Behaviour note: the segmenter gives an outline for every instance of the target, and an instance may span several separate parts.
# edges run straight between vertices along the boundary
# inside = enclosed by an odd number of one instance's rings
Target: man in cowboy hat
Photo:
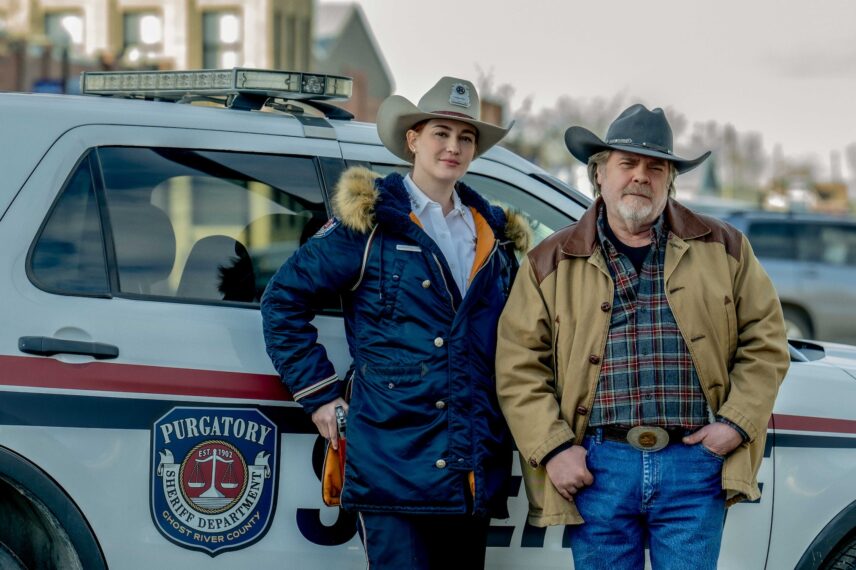
[[[763,455],[766,430],[776,393],[790,362],[781,308],[772,285],[742,234],[723,222],[691,212],[674,199],[674,177],[699,165],[710,153],[689,160],[674,155],[671,129],[663,111],[633,104],[612,123],[604,141],[582,127],[569,127],[564,138],[572,155],[586,164],[597,198],[580,220],[545,240],[525,257],[499,325],[497,387],[500,403],[518,446],[530,505],[529,523],[538,526],[569,524],[575,568],[642,568],[647,543],[653,568],[716,568],[726,504],[760,498],[756,476]]]

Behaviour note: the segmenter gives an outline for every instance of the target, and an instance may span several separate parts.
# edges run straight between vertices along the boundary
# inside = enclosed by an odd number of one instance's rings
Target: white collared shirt
[[[462,296],[466,293],[469,277],[475,258],[476,232],[474,219],[469,208],[463,205],[456,191],[452,192],[453,208],[445,217],[440,204],[430,199],[425,193],[421,191],[408,174],[403,180],[410,197],[412,210],[420,221],[425,232],[438,246],[451,269],[453,278]]]

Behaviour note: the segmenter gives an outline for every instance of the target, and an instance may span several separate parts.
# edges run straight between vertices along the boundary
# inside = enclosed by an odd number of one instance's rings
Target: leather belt
[[[597,436],[599,429],[601,433],[601,437],[606,440],[627,443],[641,451],[658,451],[670,444],[680,443],[685,436],[695,430],[684,428],[665,428],[654,426],[637,426],[633,427],[615,426],[603,426],[599,427],[589,427],[586,431],[586,435]]]

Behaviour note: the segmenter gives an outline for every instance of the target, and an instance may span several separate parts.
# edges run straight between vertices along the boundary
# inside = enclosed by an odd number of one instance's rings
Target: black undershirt
[[[615,247],[618,252],[623,254],[628,257],[635,269],[637,274],[641,274],[641,269],[645,259],[651,247],[650,243],[640,247],[633,247],[626,244],[617,237],[610,226],[607,219],[604,225],[604,233],[609,240]]]

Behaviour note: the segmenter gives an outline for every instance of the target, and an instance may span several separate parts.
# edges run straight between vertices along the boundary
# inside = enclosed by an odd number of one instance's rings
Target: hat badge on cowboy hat
[[[603,150],[616,150],[664,159],[674,163],[678,173],[687,172],[702,163],[711,154],[709,150],[695,159],[687,159],[676,156],[673,151],[673,134],[665,114],[661,108],[650,110],[639,103],[625,109],[610,126],[604,141],[587,129],[577,126],[570,127],[565,134],[565,143],[572,155],[582,162],[587,164],[592,155]]]
[[[377,118],[377,130],[382,142],[393,154],[409,162],[413,159],[407,152],[406,132],[419,122],[432,119],[449,119],[463,122],[472,125],[478,132],[477,157],[499,142],[509,131],[513,123],[505,128],[482,121],[480,116],[481,108],[479,97],[474,85],[470,81],[452,77],[442,77],[415,105],[401,95],[394,95],[387,98],[380,106]]]

